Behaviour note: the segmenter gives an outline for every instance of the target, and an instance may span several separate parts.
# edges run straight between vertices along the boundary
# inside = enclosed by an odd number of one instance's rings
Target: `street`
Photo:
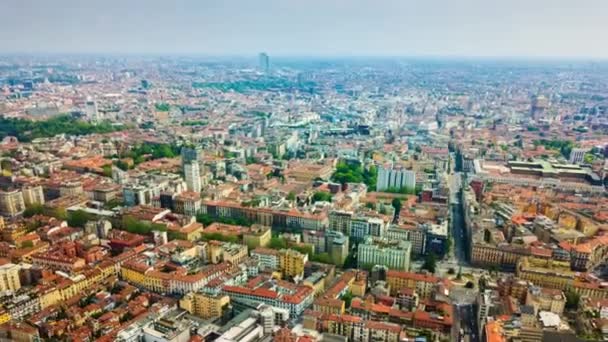
[[[477,326],[477,322],[475,309],[474,305],[466,304],[468,305],[459,305],[455,306],[456,310],[455,311],[456,320],[459,324],[460,329],[459,332],[459,336],[458,340],[463,341],[480,342],[479,330]]]

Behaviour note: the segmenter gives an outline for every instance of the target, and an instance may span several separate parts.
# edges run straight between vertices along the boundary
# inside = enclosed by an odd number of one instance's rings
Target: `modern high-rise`
[[[201,180],[200,173],[199,164],[195,162],[191,162],[184,165],[184,174],[187,187],[188,191],[199,192],[201,191]]]
[[[381,237],[385,237],[387,225],[381,218],[362,216],[352,218],[350,225],[350,229],[347,233],[353,241],[360,241],[368,236]]]
[[[94,99],[90,98],[88,98],[85,104],[85,112],[86,116],[89,120],[94,121],[96,122],[100,120],[100,117],[97,105],[97,103]]]
[[[203,152],[200,146],[194,147],[182,147],[181,151],[181,155],[182,169],[184,168],[186,164],[196,162],[199,166],[199,172],[203,167],[202,160],[203,156]]]
[[[546,109],[548,106],[548,100],[545,96],[541,95],[537,95],[539,96],[533,96],[531,102],[531,108],[530,112],[531,116],[535,119],[541,118],[544,114]]]
[[[327,249],[333,263],[337,265],[343,265],[348,255],[349,251],[349,237],[340,232],[332,231],[326,231],[326,239]]]
[[[390,269],[408,271],[410,266],[411,242],[401,240],[401,241],[390,240],[368,236],[358,246],[358,263],[360,268],[371,266],[380,265],[386,266]]]
[[[267,53],[260,53],[259,56],[259,67],[262,72],[266,73],[269,71],[270,65],[270,61],[269,57]]]
[[[376,191],[383,191],[389,189],[394,189],[398,190],[404,188],[410,190],[414,190],[416,186],[416,173],[410,170],[406,170],[402,168],[396,168],[392,166],[388,165],[383,165],[378,168],[378,175],[377,180]]]
[[[343,211],[339,211],[335,210],[330,212],[328,216],[329,222],[329,229],[347,234],[350,232],[351,223],[353,216],[352,212]]]
[[[24,212],[25,208],[25,204],[22,192],[18,190],[13,190],[11,191],[0,191],[0,215],[9,217],[13,217],[18,215]]]

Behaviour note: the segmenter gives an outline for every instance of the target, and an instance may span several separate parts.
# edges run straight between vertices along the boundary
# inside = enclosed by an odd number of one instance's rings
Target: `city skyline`
[[[111,1],[100,4],[63,0],[51,3],[32,0],[11,3],[0,15],[0,37],[4,42],[3,53],[16,53],[187,54],[216,56],[251,55],[263,51],[272,56],[402,56],[575,58],[608,59],[608,47],[592,43],[601,41],[602,33],[608,31],[608,25],[601,15],[608,10],[608,2],[589,1],[582,7],[566,1],[549,1],[494,3],[472,0],[456,4],[438,0],[422,3],[407,1],[384,1],[380,3],[365,1],[309,1],[305,3],[284,3],[272,0],[251,3],[239,1],[231,4],[184,0],[170,3],[154,1],[124,3]]]

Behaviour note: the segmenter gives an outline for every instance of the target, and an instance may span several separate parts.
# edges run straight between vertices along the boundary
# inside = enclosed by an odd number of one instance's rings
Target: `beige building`
[[[25,204],[22,192],[18,190],[14,190],[12,191],[0,191],[0,215],[9,217],[13,217],[19,215],[23,213],[25,209]]]
[[[303,276],[304,270],[304,266],[308,261],[308,255],[299,252],[291,249],[283,249],[279,251],[279,268],[284,276],[291,277],[299,277]]]
[[[224,243],[222,247],[223,250],[222,255],[223,261],[232,263],[233,265],[237,265],[241,263],[244,259],[248,257],[248,251],[247,246],[239,244],[228,243]]]
[[[41,186],[34,186],[32,187],[27,187],[22,189],[23,199],[26,206],[41,205],[45,203],[43,190]]]
[[[386,281],[390,288],[391,295],[397,295],[402,289],[410,289],[414,291],[422,298],[430,298],[436,286],[440,281],[441,279],[429,274],[416,273],[393,270],[389,270],[386,275]]]
[[[4,265],[0,266],[0,291],[16,291],[21,288],[20,277],[19,279],[19,274],[20,266],[10,263]]]
[[[565,307],[566,299],[563,291],[556,289],[543,288],[535,286],[531,286],[528,290],[526,298],[526,304],[534,307],[535,315],[540,311],[549,311],[559,315],[563,313]]]
[[[187,294],[180,300],[179,305],[181,308],[196,316],[207,319],[220,317],[224,308],[230,304],[230,298],[225,295],[219,295],[215,296],[201,293],[196,293],[192,292]]]
[[[270,243],[271,237],[271,230],[269,226],[253,225],[250,231],[243,234],[243,241],[247,246],[251,250],[252,250],[258,247],[266,247]]]

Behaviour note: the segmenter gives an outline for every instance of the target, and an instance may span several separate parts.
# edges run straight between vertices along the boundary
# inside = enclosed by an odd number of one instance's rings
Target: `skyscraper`
[[[184,173],[187,187],[188,191],[199,192],[201,191],[201,182],[199,164],[196,162],[191,162],[184,165]]]
[[[203,167],[202,163],[202,159],[203,155],[202,149],[199,145],[195,147],[183,147],[181,150],[181,155],[182,169],[184,169],[186,164],[196,162],[199,166],[199,171]]]
[[[85,113],[88,119],[95,122],[100,121],[100,117],[97,105],[97,103],[94,99],[90,98],[88,98],[85,104]]]
[[[541,118],[544,114],[546,109],[548,106],[548,100],[545,96],[541,95],[537,95],[539,96],[534,96],[532,97],[531,106],[531,114],[532,118],[537,119]]]
[[[270,62],[268,54],[264,53],[260,53],[259,56],[259,67],[262,72],[267,73],[268,73],[270,66]]]

